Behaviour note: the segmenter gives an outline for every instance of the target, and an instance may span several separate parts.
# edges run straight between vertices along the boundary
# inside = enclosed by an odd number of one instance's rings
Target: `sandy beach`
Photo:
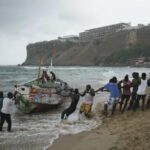
[[[149,150],[150,148],[150,141],[149,143],[150,137],[150,110],[146,110],[144,111],[138,110],[137,112],[127,111],[123,114],[121,114],[118,112],[112,117],[103,118],[103,124],[98,127],[88,132],[84,132],[74,135],[70,135],[62,136],[58,139],[56,140],[52,146],[47,149],[50,150],[100,150]]]

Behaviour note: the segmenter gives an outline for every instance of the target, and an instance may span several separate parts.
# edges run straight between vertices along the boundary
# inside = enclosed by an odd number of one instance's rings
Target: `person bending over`
[[[72,90],[71,97],[71,102],[70,106],[61,113],[61,120],[66,119],[70,116],[68,115],[71,115],[76,109],[77,105],[79,101],[80,96],[79,93],[78,89],[76,88],[73,92]]]

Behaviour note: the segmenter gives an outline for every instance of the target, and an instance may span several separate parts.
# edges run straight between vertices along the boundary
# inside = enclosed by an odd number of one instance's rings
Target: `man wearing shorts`
[[[110,94],[107,101],[106,101],[104,105],[104,109],[106,116],[108,113],[108,106],[111,106],[112,104],[112,112],[111,114],[113,115],[115,111],[117,103],[118,103],[120,97],[120,93],[117,85],[117,79],[116,77],[112,77],[114,78],[110,79],[109,83],[108,83],[102,87],[97,90],[96,91],[96,92],[101,91],[106,91],[110,92]]]
[[[85,101],[81,104],[80,109],[80,114],[83,113],[84,113],[86,117],[90,117],[90,114],[91,112],[94,99],[95,93],[94,89],[91,88],[91,85],[86,85],[86,88],[84,92],[82,93],[84,94],[80,94],[80,95],[85,97]]]

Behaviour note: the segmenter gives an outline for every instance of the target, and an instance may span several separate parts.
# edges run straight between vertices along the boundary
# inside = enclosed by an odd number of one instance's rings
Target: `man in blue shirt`
[[[110,92],[110,94],[108,100],[105,102],[104,107],[105,114],[107,115],[108,111],[107,113],[108,109],[108,106],[111,105],[112,105],[112,116],[114,113],[116,108],[116,104],[117,104],[119,100],[120,94],[117,83],[117,79],[116,77],[112,77],[114,78],[110,79],[109,83],[108,83],[102,87],[97,90],[96,91],[96,92],[101,91],[106,91]]]

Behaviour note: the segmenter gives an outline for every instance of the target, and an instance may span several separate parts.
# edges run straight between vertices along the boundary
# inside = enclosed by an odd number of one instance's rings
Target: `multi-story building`
[[[138,24],[137,26],[127,26],[121,30],[135,30],[140,29],[146,26],[142,24]]]
[[[107,26],[96,28],[88,30],[86,30],[83,32],[79,33],[79,41],[82,42],[87,42],[96,40],[100,40],[100,41],[104,39],[105,37],[114,33],[115,32],[117,32],[123,30],[123,29],[131,26],[130,23],[117,23],[119,24],[115,24]]]
[[[58,40],[62,42],[67,42],[67,41],[75,43],[78,43],[79,41],[79,37],[74,35],[67,35],[69,36],[58,37]]]

